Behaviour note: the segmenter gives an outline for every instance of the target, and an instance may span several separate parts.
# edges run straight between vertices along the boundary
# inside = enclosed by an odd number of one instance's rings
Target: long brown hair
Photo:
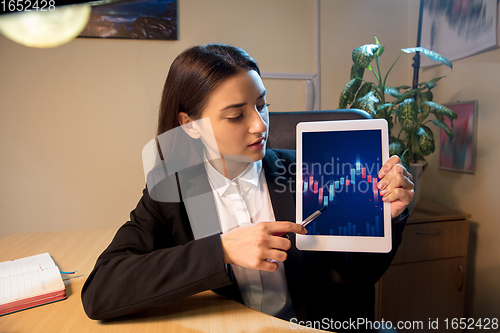
[[[179,112],[185,112],[193,120],[200,119],[201,114],[205,107],[210,93],[223,81],[239,73],[243,70],[255,70],[260,76],[260,71],[256,62],[246,51],[234,46],[214,43],[190,48],[181,53],[174,61],[171,66],[164,85],[158,121],[157,135],[160,135],[179,126],[178,118]],[[194,152],[198,151],[193,139],[180,130],[183,134],[178,135],[169,147],[170,151],[162,150],[164,159],[173,155],[176,159],[191,159]]]

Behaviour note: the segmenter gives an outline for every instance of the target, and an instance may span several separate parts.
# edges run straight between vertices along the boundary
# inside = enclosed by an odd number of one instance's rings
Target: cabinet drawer
[[[404,332],[433,332],[428,329],[429,320],[439,318],[439,329],[434,332],[451,332],[460,333],[459,329],[446,331],[443,320],[447,318],[464,318],[464,312],[466,283],[465,278],[466,266],[466,257],[454,258],[391,266],[381,280],[380,288],[381,307],[379,317],[394,324],[399,321],[422,322],[425,326],[412,330],[400,330]]]
[[[469,220],[458,220],[454,221],[413,224],[406,225],[403,235],[402,242],[392,263],[393,264],[405,263],[462,256],[467,256],[467,251],[469,228]]]

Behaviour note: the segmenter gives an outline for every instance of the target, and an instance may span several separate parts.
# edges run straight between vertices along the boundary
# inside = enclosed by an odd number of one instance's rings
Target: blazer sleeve
[[[136,208],[130,213],[130,220],[120,228],[109,246],[99,257],[93,270],[84,284],[82,291],[82,300],[85,311],[91,319],[106,319],[136,312],[195,294],[202,291],[218,288],[232,284],[224,265],[222,246],[219,234],[196,240],[193,239],[183,203],[160,203],[150,198],[147,188]]]

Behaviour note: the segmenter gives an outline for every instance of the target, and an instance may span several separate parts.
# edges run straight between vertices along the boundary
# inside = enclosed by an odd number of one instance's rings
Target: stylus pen
[[[321,209],[316,211],[304,220],[301,224],[301,225],[305,227],[311,222],[317,218],[323,212],[327,209],[327,206],[323,206]]]

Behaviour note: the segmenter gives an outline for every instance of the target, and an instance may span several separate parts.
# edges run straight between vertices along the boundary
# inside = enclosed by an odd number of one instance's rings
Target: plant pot
[[[409,171],[413,178],[414,187],[415,195],[414,199],[408,206],[408,207],[410,214],[414,211],[416,205],[420,199],[421,193],[421,179],[423,171],[427,165],[427,162],[423,161],[424,162],[412,163],[410,165]]]

